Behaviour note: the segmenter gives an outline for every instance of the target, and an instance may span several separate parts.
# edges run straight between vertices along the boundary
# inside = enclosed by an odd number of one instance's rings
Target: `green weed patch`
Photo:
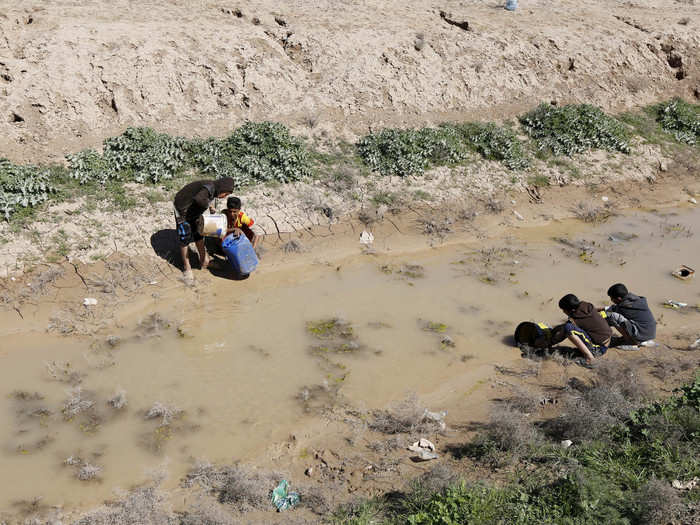
[[[547,104],[543,104],[534,110],[520,117],[520,122],[529,136],[535,140],[540,150],[548,150],[555,155],[565,155],[569,156],[592,149],[602,149],[627,153],[631,151],[628,132],[623,124],[616,119],[607,115],[599,108],[587,104],[558,107]]]
[[[51,181],[50,170],[28,165],[23,166],[14,164],[6,159],[0,157],[0,212],[7,221],[14,213],[32,208],[43,202],[47,201],[56,190]]]
[[[656,117],[662,128],[673,135],[677,141],[692,145],[697,144],[700,137],[700,105],[690,104],[679,98],[675,98],[667,102],[662,103],[653,107]]]
[[[358,153],[369,168],[383,175],[395,175],[402,176],[420,174],[430,167],[459,164],[475,153],[486,159],[501,161],[508,169],[525,169],[529,164],[522,143],[512,131],[494,124],[467,123],[465,124],[443,124],[436,128],[408,129],[386,129],[368,135],[359,140],[357,144]]]

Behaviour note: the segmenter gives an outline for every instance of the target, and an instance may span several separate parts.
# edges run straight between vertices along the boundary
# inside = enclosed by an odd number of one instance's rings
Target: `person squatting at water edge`
[[[638,350],[638,345],[649,346],[654,346],[654,339],[656,335],[656,321],[649,307],[645,297],[638,296],[628,291],[625,285],[620,282],[611,286],[607,293],[613,304],[609,306],[597,309],[606,313],[606,320],[609,325],[617,329],[622,337],[613,337],[611,345],[623,350]]]
[[[567,294],[561,298],[558,304],[560,308],[568,317],[567,322],[558,329],[561,340],[568,338],[584,356],[585,360],[578,363],[589,366],[595,358],[605,354],[612,338],[612,331],[605,318],[606,314],[604,311],[599,311],[589,302],[581,301],[573,294]]]
[[[206,268],[209,262],[202,233],[203,225],[203,213],[208,209],[215,198],[223,199],[231,194],[235,183],[231,177],[225,177],[215,180],[201,180],[190,183],[183,187],[175,196],[173,202],[177,233],[180,246],[180,252],[183,263],[183,275],[186,280],[193,280],[192,271],[188,256],[188,250],[190,242],[195,242],[199,256],[200,265],[202,269]]]
[[[250,228],[254,225],[254,220],[241,210],[242,202],[239,197],[230,196],[227,200],[227,207],[220,212],[227,217],[227,228],[225,233],[222,233],[221,239],[223,240],[226,236],[232,233],[236,235],[244,234],[252,244],[257,253],[257,247],[261,238]]]

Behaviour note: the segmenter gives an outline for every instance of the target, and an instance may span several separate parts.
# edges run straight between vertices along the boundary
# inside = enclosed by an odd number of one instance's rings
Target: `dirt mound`
[[[17,161],[55,160],[82,147],[98,145],[105,136],[116,134],[128,125],[147,125],[183,135],[222,134],[246,119],[283,121],[300,131],[354,136],[373,126],[478,116],[488,108],[490,116],[509,116],[544,100],[585,101],[611,109],[647,103],[672,93],[700,94],[700,32],[700,5],[682,0],[654,0],[643,5],[632,2],[614,4],[600,0],[586,2],[529,0],[515,12],[504,11],[501,0],[431,1],[411,4],[392,0],[294,2],[283,6],[271,0],[236,3],[155,0],[147,5],[121,0],[83,5],[65,0],[33,1],[9,4],[0,17],[0,152]]]

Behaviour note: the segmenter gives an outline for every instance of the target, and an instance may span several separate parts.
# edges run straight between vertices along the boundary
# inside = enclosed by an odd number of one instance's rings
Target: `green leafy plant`
[[[469,145],[483,157],[487,159],[500,161],[509,169],[513,170],[524,169],[530,165],[522,143],[513,131],[505,127],[500,127],[492,123],[468,123],[455,126],[455,128]]]
[[[173,178],[185,168],[189,155],[189,144],[186,139],[157,132],[150,128],[129,128],[121,135],[106,139],[103,143],[103,151],[101,155],[93,150],[85,150],[73,155],[67,155],[70,177],[77,180],[82,184],[94,181],[103,184],[107,181],[113,179],[143,183],[154,183]]]
[[[284,125],[271,122],[248,122],[224,139],[211,138],[193,143],[194,163],[201,171],[217,177],[226,176],[233,177],[237,187],[245,186],[257,182],[278,182],[285,183],[299,180],[311,174],[309,154],[302,141],[292,136]]]
[[[607,115],[599,108],[587,104],[558,107],[547,104],[543,104],[534,110],[518,118],[526,132],[536,141],[540,150],[549,150],[555,155],[571,155],[593,149],[603,149],[627,153],[631,152],[628,133],[624,125],[614,118]]]
[[[372,133],[360,139],[357,143],[357,151],[364,161],[371,169],[384,175],[393,175],[404,176],[423,173],[429,166],[429,160],[432,153],[432,140],[431,133],[420,130],[385,129],[376,133]]]
[[[445,123],[436,128],[408,129],[386,129],[368,135],[359,140],[356,146],[359,154],[367,166],[371,169],[384,175],[396,175],[403,176],[423,173],[428,167],[455,164],[465,161],[474,151],[486,159],[500,161],[510,169],[525,169],[529,163],[522,144],[516,135],[509,129],[492,124],[469,123],[463,124],[449,124]]]
[[[4,158],[0,158],[0,212],[6,220],[21,209],[27,209],[32,208],[49,199],[51,194],[56,191],[50,180],[50,170],[29,165],[23,166],[17,165]]]
[[[680,142],[692,145],[696,144],[700,136],[700,105],[696,105],[690,104],[679,98],[675,98],[671,100],[655,106],[655,111],[657,120],[661,125],[663,129],[673,134],[676,139]]]

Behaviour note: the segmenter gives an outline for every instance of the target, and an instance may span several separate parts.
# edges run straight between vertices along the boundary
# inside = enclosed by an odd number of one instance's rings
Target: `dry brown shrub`
[[[153,486],[133,489],[119,499],[112,501],[97,509],[92,510],[82,515],[73,525],[173,525],[174,517],[170,509],[165,494]]]
[[[425,434],[441,432],[445,429],[445,425],[441,418],[434,417],[436,414],[421,406],[416,395],[411,393],[406,399],[395,404],[387,410],[377,410],[372,413],[372,420],[368,423],[369,429],[386,434],[413,433]]]
[[[597,206],[587,203],[580,202],[573,210],[574,215],[580,220],[590,223],[603,222],[613,215],[610,209],[604,206]]]
[[[491,412],[489,421],[484,430],[477,438],[477,442],[490,445],[501,451],[517,455],[542,442],[542,437],[527,416],[508,407],[497,407]]]
[[[635,499],[639,509],[639,523],[643,525],[653,525],[671,523],[679,514],[682,508],[681,498],[668,482],[652,478],[636,492]]]
[[[236,510],[242,512],[258,509],[270,509],[269,494],[285,476],[277,472],[260,470],[237,464],[232,465],[216,466],[206,462],[200,462],[189,472],[183,481],[183,486],[189,487],[195,484],[202,486],[217,495],[219,502],[230,505]]]

